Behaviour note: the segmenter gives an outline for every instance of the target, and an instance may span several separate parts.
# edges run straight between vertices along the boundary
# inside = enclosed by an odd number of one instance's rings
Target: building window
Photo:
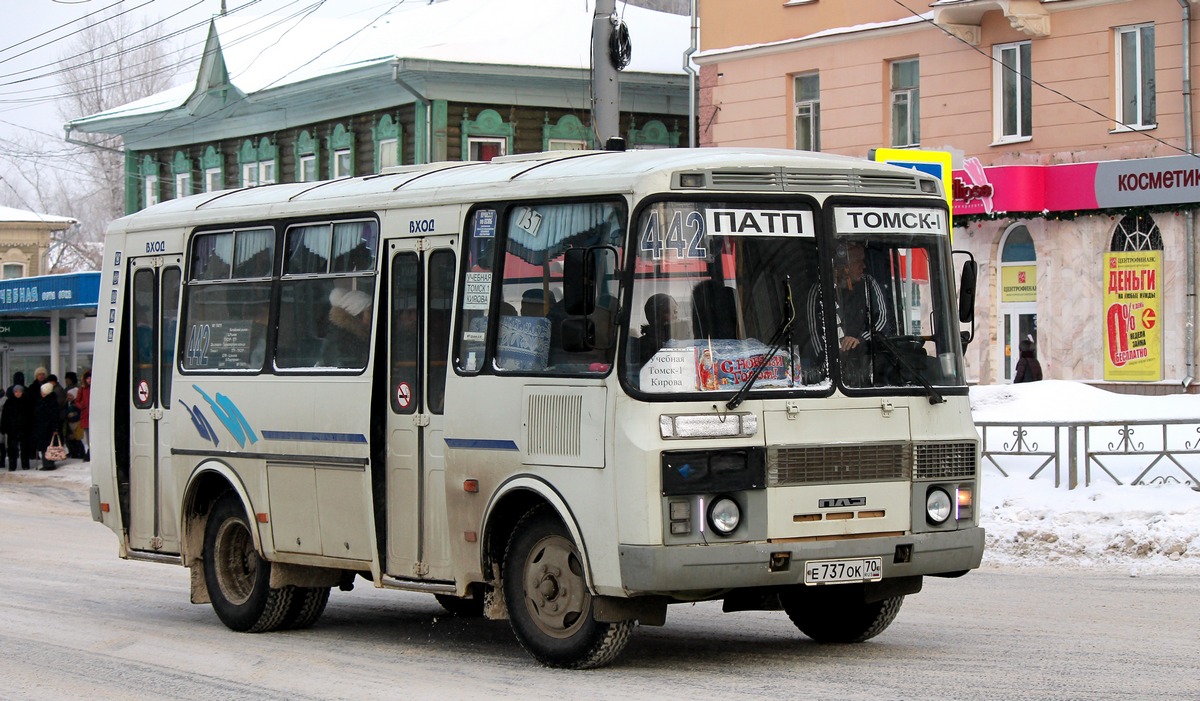
[[[341,124],[337,124],[333,129],[328,141],[330,157],[330,178],[350,177],[354,175],[356,166],[354,156],[355,137],[353,133]]]
[[[208,146],[201,160],[201,165],[204,175],[204,192],[212,192],[220,190],[224,188],[223,173],[223,156],[214,147]]]
[[[300,157],[299,168],[298,166],[299,181],[304,182],[311,182],[317,180],[317,162],[315,154],[309,154]]]
[[[350,176],[353,172],[352,167],[351,151],[348,149],[342,149],[334,152],[332,162],[332,178],[338,178]]]
[[[467,160],[476,161],[489,161],[496,157],[506,155],[506,140],[502,138],[470,137],[468,140],[468,153]]]
[[[1024,140],[1032,137],[1031,100],[1032,87],[1031,72],[1031,42],[1022,42],[1013,44],[997,45],[994,49],[995,68],[994,73],[995,117],[996,141]]]
[[[462,160],[488,161],[495,157],[506,155],[512,151],[515,128],[511,122],[505,122],[499,113],[492,109],[483,109],[474,120],[469,118],[469,112],[464,108],[462,123],[463,146],[462,153]]]
[[[294,147],[297,166],[295,178],[299,182],[312,182],[319,179],[319,170],[317,150],[318,149],[317,140],[309,131],[305,130],[299,133],[295,141]]]
[[[1120,123],[1117,128],[1147,128],[1156,126],[1155,50],[1154,25],[1140,25],[1116,28],[1116,64],[1119,68],[1116,86],[1117,101],[1120,108]]]
[[[18,263],[4,263],[2,269],[2,280],[15,279],[24,277],[25,271],[25,265]]]
[[[1110,243],[1110,252],[1125,252],[1163,250],[1162,238],[1158,227],[1150,215],[1134,215],[1130,214],[1123,217],[1116,227]]]
[[[820,151],[820,115],[819,92],[819,74],[816,72],[795,76],[795,116],[796,148],[800,150],[815,151]]]
[[[643,127],[639,128],[632,124],[629,130],[629,148],[635,150],[644,150],[673,148],[678,146],[680,135],[677,129],[669,129],[661,120],[649,120]]]
[[[399,165],[398,148],[398,139],[386,139],[379,142],[378,147],[377,162],[380,170],[387,167]]]
[[[184,197],[193,194],[192,183],[192,163],[182,151],[177,151],[172,162],[172,172],[174,176],[174,197]]]
[[[907,147],[919,145],[920,139],[919,61],[915,59],[892,62],[890,67],[891,83],[891,145],[895,147]]]
[[[144,203],[146,207],[159,203],[158,180],[158,176],[144,176]]]
[[[375,173],[385,168],[399,165],[401,161],[401,125],[389,114],[384,114],[372,129],[375,146]]]
[[[561,116],[553,126],[549,122],[549,116],[547,112],[543,127],[543,150],[549,151],[560,150],[585,150],[591,147],[592,139],[592,134],[590,126],[586,125],[576,116],[569,114]]]

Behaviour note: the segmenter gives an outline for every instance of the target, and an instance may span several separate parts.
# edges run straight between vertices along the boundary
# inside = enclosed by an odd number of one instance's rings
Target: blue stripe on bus
[[[518,446],[514,441],[510,440],[472,439],[445,438],[445,443],[449,448],[458,449],[491,450],[497,450],[518,451]]]
[[[362,434],[337,433],[329,432],[283,431],[261,430],[263,438],[270,440],[283,440],[340,443],[355,443],[366,444],[368,439]]]

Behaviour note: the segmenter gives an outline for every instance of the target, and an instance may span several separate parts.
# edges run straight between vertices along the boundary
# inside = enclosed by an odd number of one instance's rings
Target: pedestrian
[[[80,387],[73,387],[67,391],[67,404],[63,428],[62,438],[67,448],[67,454],[69,458],[85,459],[85,450],[83,440],[83,430],[81,426],[81,413],[77,401]]]
[[[14,376],[15,383],[6,390],[6,400],[3,412],[0,416],[0,431],[6,436],[8,470],[15,471],[19,457],[22,469],[29,469],[32,450],[29,445],[30,426],[26,409],[26,389],[22,383],[25,375],[18,371]]]
[[[80,411],[80,426],[83,433],[84,453],[84,459],[90,462],[90,404],[91,382],[91,372],[88,370],[83,373],[82,382],[77,397],[77,401]]]
[[[1015,370],[1014,383],[1020,383],[1038,381],[1042,380],[1042,368],[1036,356],[1036,346],[1031,337],[1021,341],[1019,345],[1020,355]]]
[[[42,455],[41,470],[52,470],[57,468],[55,461],[46,458],[46,452],[53,442],[59,435],[62,418],[57,398],[54,391],[54,384],[47,382],[41,386],[41,397],[36,406],[33,434],[37,451]]]

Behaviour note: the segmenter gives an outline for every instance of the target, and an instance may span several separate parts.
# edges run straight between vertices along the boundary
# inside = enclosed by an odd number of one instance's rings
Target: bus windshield
[[[636,226],[636,255],[625,350],[625,381],[632,389],[652,395],[739,391],[752,378],[754,390],[827,390],[835,379],[849,389],[906,387],[937,395],[933,387],[964,384],[957,325],[953,314],[944,211],[926,208],[895,209],[912,217],[861,217],[879,208],[835,207],[832,275],[820,263],[815,211],[803,204],[709,202],[660,202],[643,209]]]

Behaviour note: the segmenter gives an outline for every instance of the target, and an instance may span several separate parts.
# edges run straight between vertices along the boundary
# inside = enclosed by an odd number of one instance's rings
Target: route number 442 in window
[[[645,226],[640,237],[640,250],[654,260],[662,260],[664,251],[671,251],[677,259],[706,259],[707,251],[705,246],[706,230],[704,218],[699,212],[694,211],[686,213],[675,211],[664,229],[660,223],[659,212],[651,212],[647,218]]]

